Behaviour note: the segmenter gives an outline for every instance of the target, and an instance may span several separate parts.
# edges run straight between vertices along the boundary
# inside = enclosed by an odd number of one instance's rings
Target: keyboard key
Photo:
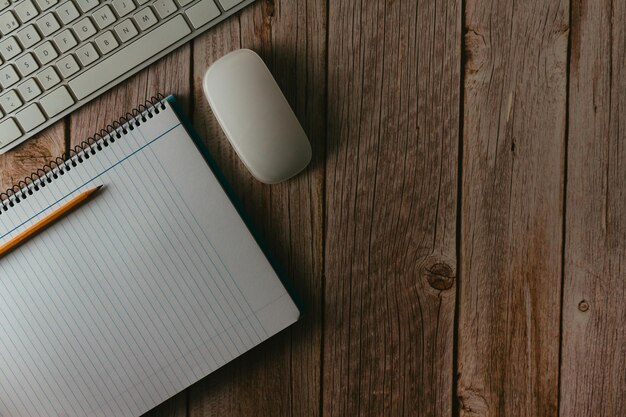
[[[187,16],[191,22],[193,26],[197,29],[205,25],[220,15],[220,11],[213,1],[214,0],[201,0],[200,2],[192,6],[188,9],[186,11]]]
[[[83,41],[94,35],[96,33],[96,29],[88,16],[77,23],[73,28],[78,37],[80,41]]]
[[[114,23],[117,19],[108,5],[107,5],[93,13],[92,17],[93,17],[95,21],[97,26],[101,29],[103,29],[109,26]]]
[[[37,83],[33,78],[31,78],[18,86],[18,90],[21,96],[25,102],[28,102],[35,98],[39,96],[42,92]]]
[[[105,55],[113,50],[119,46],[119,44],[111,31],[108,31],[96,38],[96,44],[102,55]]]
[[[76,73],[81,69],[75,58],[71,54],[64,57],[57,62],[56,65],[59,71],[64,78],[67,78]]]
[[[163,19],[168,17],[177,11],[177,8],[173,0],[158,0],[153,5],[157,12],[160,18]]]
[[[66,52],[78,44],[74,36],[70,30],[66,29],[55,36],[53,40],[57,47],[62,54]]]
[[[0,54],[5,61],[7,61],[16,56],[23,51],[22,50],[14,36],[3,39],[0,43]]]
[[[44,36],[48,36],[60,29],[60,25],[57,19],[53,13],[48,13],[36,22],[39,29]]]
[[[14,6],[14,10],[22,23],[27,23],[35,17],[39,15],[39,12],[33,3],[29,0],[24,0]]]
[[[11,90],[0,97],[0,105],[5,113],[8,114],[13,112],[22,106],[22,102],[15,90]]]
[[[141,31],[144,31],[148,29],[158,22],[156,17],[150,7],[147,7],[134,15],[134,18]]]
[[[65,25],[73,21],[79,17],[79,12],[75,5],[71,1],[67,1],[57,8],[56,12],[59,16],[61,20]]]
[[[147,65],[148,61],[179,44],[183,40],[216,23],[223,10],[231,10],[250,1],[238,0],[0,0],[0,121],[0,149],[4,151],[31,136],[37,128],[47,125],[49,119],[66,115],[76,102],[83,104],[85,99],[110,88]]]
[[[0,32],[2,35],[6,35],[10,33],[19,27],[19,23],[17,19],[12,11],[8,11],[0,15]]]
[[[149,37],[143,37],[123,48],[69,82],[70,87],[78,99],[83,99],[132,70],[141,64],[188,35],[191,31],[182,15],[178,15],[152,31]]]
[[[85,13],[96,8],[99,4],[99,0],[76,0],[80,9]]]
[[[224,10],[228,10],[242,3],[244,1],[242,0],[218,0]]]
[[[39,101],[45,113],[47,114],[49,118],[53,117],[60,113],[74,104],[74,100],[70,94],[66,87],[62,86],[57,89],[48,95],[44,97]]]
[[[0,146],[4,146],[13,141],[21,137],[22,133],[18,126],[13,119],[9,119],[0,123]]]
[[[18,82],[20,78],[12,65],[8,65],[0,69],[0,85],[5,89],[6,89]]]
[[[132,0],[113,0],[112,3],[118,15],[118,16],[122,17],[125,16],[136,9],[136,7]]]
[[[128,41],[138,34],[137,30],[131,19],[127,19],[115,27],[115,31],[120,39],[123,44]]]
[[[41,37],[38,32],[34,25],[29,25],[17,32],[17,36],[23,47],[26,49],[30,48],[41,40]]]
[[[28,132],[39,126],[44,123],[46,119],[42,112],[37,104],[32,104],[16,114],[17,121],[25,132]]]
[[[40,10],[45,11],[49,9],[55,5],[58,4],[58,0],[36,0],[37,3],[40,9]]]
[[[35,71],[39,69],[39,65],[38,64],[31,53],[27,53],[15,60],[15,64],[18,70],[23,77],[31,74]]]
[[[48,90],[60,83],[61,80],[56,71],[53,67],[49,67],[37,74],[37,79],[44,89],[44,90]]]
[[[51,42],[46,41],[34,50],[37,57],[39,61],[42,65],[47,63],[51,61],[56,58],[58,54],[55,49]]]
[[[99,55],[92,43],[88,43],[77,50],[76,55],[84,67],[96,61],[99,57]]]

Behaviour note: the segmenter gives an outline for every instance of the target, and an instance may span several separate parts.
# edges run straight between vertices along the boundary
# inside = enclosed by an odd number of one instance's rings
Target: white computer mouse
[[[227,137],[241,159],[252,175],[260,181],[269,184],[274,184],[287,180],[300,172],[309,164],[312,154],[311,145],[303,129],[271,73],[259,55],[249,49],[241,49],[224,56],[213,64],[206,73],[203,84],[204,91],[211,108]]]

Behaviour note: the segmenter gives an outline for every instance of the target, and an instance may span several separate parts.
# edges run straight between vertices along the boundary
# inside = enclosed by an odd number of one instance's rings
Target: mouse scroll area
[[[312,157],[311,145],[302,127],[271,73],[259,55],[249,49],[241,49],[226,55],[217,61],[208,69],[203,82],[204,91],[211,108],[221,127],[243,163],[254,177],[263,183],[276,184],[293,177],[306,168]]]

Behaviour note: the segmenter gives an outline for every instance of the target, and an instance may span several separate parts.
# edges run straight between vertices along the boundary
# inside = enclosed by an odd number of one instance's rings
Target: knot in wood
[[[275,9],[276,9],[274,0],[266,0],[264,3],[263,7],[265,15],[270,19],[274,17],[275,13]]]
[[[589,304],[586,300],[582,300],[578,305],[578,309],[582,312],[587,312],[589,309]]]
[[[469,388],[467,389],[461,389],[458,394],[458,398],[461,410],[464,415],[473,416],[483,416],[488,414],[489,410],[489,405],[484,395],[478,390]]]
[[[423,277],[425,277],[431,287],[437,290],[442,291],[450,289],[454,284],[456,277],[455,269],[454,268],[449,260],[440,256],[430,256],[424,261],[420,272]]]

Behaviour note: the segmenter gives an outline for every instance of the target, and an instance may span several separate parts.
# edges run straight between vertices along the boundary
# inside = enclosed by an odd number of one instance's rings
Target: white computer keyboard
[[[0,154],[9,150],[191,39],[254,1],[248,0],[24,0],[15,1],[0,0]]]

